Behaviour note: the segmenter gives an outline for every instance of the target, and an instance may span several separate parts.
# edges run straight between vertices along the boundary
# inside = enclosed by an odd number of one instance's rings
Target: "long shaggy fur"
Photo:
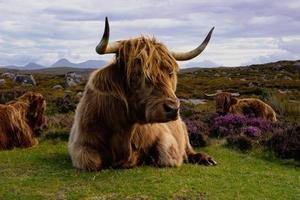
[[[5,105],[0,105],[0,150],[9,149],[16,147],[25,148],[33,146],[39,142],[33,137],[38,134],[39,129],[44,122],[44,118],[43,114],[46,107],[46,103],[42,95],[38,93],[27,92],[27,93],[20,97],[15,101],[9,103]]]
[[[177,98],[175,94],[177,78],[176,80],[176,73],[178,70],[178,66],[175,60],[169,53],[166,47],[152,39],[141,37],[136,39],[125,41],[122,43],[114,61],[109,65],[102,69],[97,70],[92,73],[87,84],[83,95],[77,107],[74,123],[71,131],[68,146],[73,165],[77,168],[91,171],[98,170],[107,167],[132,167],[144,163],[148,163],[160,166],[180,166],[184,160],[197,163],[200,163],[211,158],[203,154],[194,152],[189,142],[186,128],[179,116],[171,118],[165,114],[163,106],[166,103],[176,106],[179,106]]]
[[[239,99],[235,97],[234,97],[229,93],[224,92],[216,95],[216,111],[221,114],[226,115],[224,114],[230,113],[248,116],[256,117],[260,117],[274,122],[277,121],[276,114],[272,107],[260,100],[255,98],[245,98]]]

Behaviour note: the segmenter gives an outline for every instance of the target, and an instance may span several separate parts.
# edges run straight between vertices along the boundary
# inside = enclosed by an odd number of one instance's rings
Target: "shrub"
[[[197,147],[207,146],[208,144],[208,138],[209,128],[206,124],[199,120],[193,120],[185,119],[184,121],[187,127],[189,136],[189,139],[192,146]]]
[[[273,151],[274,151],[277,156],[283,158],[293,158],[296,160],[300,160],[300,124],[295,124],[297,125],[288,125],[286,128],[277,130],[266,143],[266,146],[272,150]]]
[[[241,135],[236,135],[230,136],[226,138],[227,142],[228,145],[233,147],[237,147],[239,149],[243,151],[251,150],[253,148],[254,144],[254,140],[253,140],[245,135],[243,134],[239,134]]]
[[[266,94],[266,99],[275,110],[278,115],[283,119],[288,119],[288,121],[292,121],[296,122],[300,120],[300,104],[297,102],[290,101],[290,96],[281,96],[272,91],[268,91]]]
[[[59,113],[66,113],[74,111],[76,107],[77,102],[78,104],[78,99],[74,98],[73,99],[70,95],[66,95],[62,98],[60,98],[60,97],[55,100],[55,104],[57,109]]]
[[[261,130],[259,128],[252,126],[249,126],[242,128],[242,133],[246,136],[252,138],[257,138],[261,136]]]
[[[267,120],[261,119],[263,118],[247,117],[239,115],[230,114],[228,115],[216,117],[214,121],[211,130],[211,134],[215,136],[219,136],[224,137],[231,135],[235,135],[237,134],[244,133],[249,136],[252,135],[251,137],[255,137],[265,132],[268,132],[277,127],[276,123],[271,122]]]
[[[208,145],[209,141],[208,134],[209,136],[209,128],[208,124],[202,119],[207,120],[210,118],[210,114],[203,113],[195,110],[194,105],[182,104],[181,107],[181,115],[186,125],[188,132],[189,138],[191,145],[195,147],[199,147]]]
[[[44,130],[43,131],[40,137],[41,140],[52,140],[56,139],[61,140],[66,140],[68,139],[70,130],[73,122],[73,114],[69,113],[71,114],[57,114],[50,116],[47,117],[47,128]]]

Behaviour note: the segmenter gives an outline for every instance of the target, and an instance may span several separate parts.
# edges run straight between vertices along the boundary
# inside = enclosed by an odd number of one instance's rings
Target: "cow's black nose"
[[[179,108],[177,105],[169,104],[164,104],[164,108],[166,113],[169,115],[177,115]]]

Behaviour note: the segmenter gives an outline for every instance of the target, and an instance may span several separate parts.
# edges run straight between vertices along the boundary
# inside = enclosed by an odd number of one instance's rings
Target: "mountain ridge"
[[[17,70],[34,70],[38,69],[55,68],[61,67],[80,68],[89,68],[87,69],[96,68],[100,68],[104,66],[107,62],[103,60],[88,60],[83,62],[75,63],[71,62],[67,59],[65,58],[61,58],[49,66],[45,66],[34,62],[30,62],[27,64],[23,66],[12,65],[0,66],[0,68],[14,69]]]

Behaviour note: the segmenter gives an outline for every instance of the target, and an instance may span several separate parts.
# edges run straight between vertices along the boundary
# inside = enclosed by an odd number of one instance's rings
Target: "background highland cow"
[[[46,108],[46,103],[44,97],[39,93],[27,92],[16,100],[9,103],[5,105],[0,105],[0,117],[1,121],[0,128],[0,150],[10,149],[16,147],[26,148],[39,144],[35,136],[38,136],[41,126],[45,123],[44,112]]]

